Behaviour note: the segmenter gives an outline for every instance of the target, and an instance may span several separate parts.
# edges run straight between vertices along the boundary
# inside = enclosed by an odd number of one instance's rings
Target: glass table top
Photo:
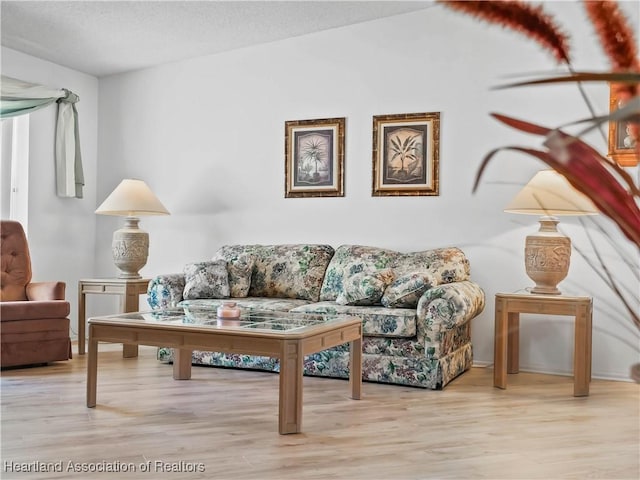
[[[326,324],[354,317],[341,314],[312,314],[285,312],[274,312],[245,309],[241,311],[241,315],[239,319],[218,318],[216,309],[197,307],[184,307],[142,312],[137,312],[97,317],[94,320],[118,320],[143,324],[203,327],[222,329],[262,330],[288,332],[293,332],[318,325]]]

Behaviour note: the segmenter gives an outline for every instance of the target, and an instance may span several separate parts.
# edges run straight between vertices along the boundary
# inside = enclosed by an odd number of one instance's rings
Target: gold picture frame
[[[627,122],[621,121],[609,121],[608,144],[608,156],[619,165],[623,167],[629,167],[638,165],[638,156],[635,152],[635,145],[632,138],[627,133]],[[614,89],[610,87],[610,92],[609,107],[611,113],[621,106],[619,101],[615,94]]]
[[[285,121],[285,198],[324,197],[344,197],[344,154],[345,132],[345,117],[338,118]]]
[[[373,116],[373,145],[372,196],[439,196],[439,157],[440,113],[436,112],[382,115]]]

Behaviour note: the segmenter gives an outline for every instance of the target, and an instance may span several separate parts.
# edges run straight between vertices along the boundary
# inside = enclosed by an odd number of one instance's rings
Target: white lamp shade
[[[564,215],[591,215],[600,213],[589,198],[577,190],[568,182],[564,176],[554,170],[544,170],[537,173],[528,183],[511,201],[504,210],[504,212],[553,216]]]
[[[108,197],[104,201],[95,212],[97,214],[123,216],[133,217],[143,215],[169,215],[168,211],[143,180],[131,179],[124,179]]]

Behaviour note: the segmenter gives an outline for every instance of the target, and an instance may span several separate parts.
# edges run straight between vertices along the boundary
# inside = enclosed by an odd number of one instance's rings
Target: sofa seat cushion
[[[334,249],[328,245],[297,244],[285,245],[230,245],[221,247],[214,255],[213,259],[223,259],[229,262],[243,254],[253,255],[254,263],[251,278],[251,283],[248,294],[251,297],[270,297],[300,299],[314,301],[318,300],[326,269],[334,253]]]
[[[2,321],[4,330],[4,323],[8,321],[17,320],[30,321],[44,319],[66,318],[70,312],[70,306],[69,302],[62,300],[52,300],[48,301],[18,301],[0,302],[0,321]]]
[[[50,318],[52,319],[20,320],[2,321],[2,344],[21,342],[38,341],[42,340],[69,339],[70,320],[67,318]]]
[[[292,309],[309,304],[308,300],[282,298],[252,297],[234,298],[233,300],[240,309],[245,309],[269,311],[277,311],[286,312]],[[198,299],[194,300],[184,300],[178,303],[178,307],[190,308],[188,307],[217,309],[223,302],[229,300],[217,299]]]
[[[292,309],[292,312],[311,313],[318,313],[345,314],[360,317],[363,323],[363,336],[375,336],[395,338],[410,338],[416,336],[416,309],[390,308],[379,306],[362,306],[342,305],[329,301],[309,304]]]

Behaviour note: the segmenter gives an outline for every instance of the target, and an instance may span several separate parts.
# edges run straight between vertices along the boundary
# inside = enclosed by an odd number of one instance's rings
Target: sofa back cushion
[[[183,292],[183,299],[224,298],[230,297],[230,291],[227,268],[227,262],[223,260],[200,262],[187,264],[184,268],[185,282],[185,286]]]
[[[369,273],[391,268],[397,278],[401,276],[415,272],[427,272],[433,275],[435,285],[469,279],[469,263],[464,254],[459,248],[453,247],[442,248],[410,253],[401,253],[396,251],[375,247],[356,245],[342,245],[337,248],[333,257],[327,268],[320,294],[320,301],[335,301],[344,290],[344,282],[350,277],[360,272],[365,272]]]
[[[254,260],[250,286],[248,295],[252,297],[263,297],[294,298],[313,301],[318,301],[326,269],[334,253],[334,249],[330,245],[307,244],[285,244],[281,245],[229,245],[221,247],[214,255],[213,260],[223,259],[229,262],[243,254],[251,255]],[[230,284],[231,290],[235,287]]]

